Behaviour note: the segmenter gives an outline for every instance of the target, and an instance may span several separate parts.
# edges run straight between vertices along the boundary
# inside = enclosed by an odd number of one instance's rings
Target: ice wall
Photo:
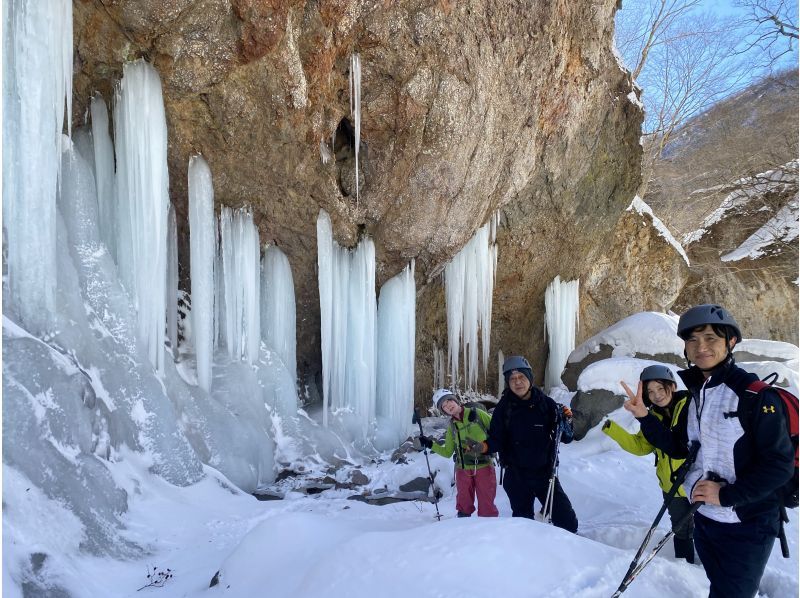
[[[454,388],[463,384],[468,390],[477,388],[479,363],[478,336],[480,330],[481,345],[480,360],[485,375],[487,370],[490,345],[492,302],[497,259],[496,235],[497,213],[491,217],[489,222],[478,230],[473,237],[446,267],[444,275],[448,331],[448,353],[450,365],[451,384]],[[459,379],[459,363],[461,356],[461,345],[463,345],[464,379]]]
[[[117,163],[118,238],[117,251],[117,262],[123,282],[133,298],[138,317],[139,338],[146,344],[150,362],[161,373],[164,368],[164,355],[168,208],[167,129],[159,75],[154,68],[143,60],[124,64],[123,77],[116,90],[114,117]]]
[[[117,221],[114,178],[115,174],[113,145],[110,136],[108,111],[104,99],[98,94],[93,97],[90,105],[94,158],[94,167],[99,215],[98,226],[101,236],[112,256],[116,261],[116,231]]]
[[[570,354],[575,347],[575,337],[578,321],[579,293],[579,281],[562,281],[557,275],[547,288],[545,294],[545,337],[548,343],[549,354],[545,372],[545,388],[548,390],[561,384],[561,375]]]
[[[189,162],[188,179],[190,242],[191,289],[193,330],[199,386],[206,391],[210,390],[213,357],[215,320],[214,303],[214,293],[215,289],[214,270],[216,247],[216,226],[213,203],[213,187],[210,169],[202,156],[192,156]]]
[[[3,225],[7,244],[8,298],[21,321],[40,334],[51,326],[56,304],[56,197],[59,172],[61,139],[66,105],[67,115],[71,115],[72,37],[72,1],[66,0],[40,1],[36,0],[3,1]]]
[[[296,380],[296,320],[294,286],[291,268],[287,256],[276,246],[270,246],[266,249],[262,262],[261,321],[261,328],[263,339],[267,346],[275,352],[289,373],[292,380]]]
[[[331,222],[328,214],[321,210],[317,223],[318,262],[321,317],[321,340],[323,371],[323,425],[328,426],[329,412],[342,410],[353,415],[353,432],[364,439],[375,418],[376,380],[375,376],[377,311],[375,292],[375,247],[370,239],[363,239],[352,252],[342,248],[333,239]]]
[[[413,412],[414,395],[415,343],[415,321],[416,293],[414,273],[414,260],[402,272],[388,281],[381,287],[378,303],[378,326],[377,397],[376,412],[379,434],[375,444],[378,449],[396,448],[411,432],[411,416]]]
[[[169,209],[167,231],[167,272],[165,301],[167,320],[167,335],[174,360],[178,358],[178,300],[179,286],[177,231],[177,225],[174,207],[170,204]]]

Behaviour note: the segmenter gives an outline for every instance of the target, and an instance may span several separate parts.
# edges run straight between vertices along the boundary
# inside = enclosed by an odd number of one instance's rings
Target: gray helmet
[[[517,370],[527,370],[532,371],[531,366],[527,359],[521,356],[510,356],[504,361],[503,368],[503,374],[507,376],[510,371]]]
[[[669,381],[676,385],[678,385],[674,374],[669,367],[662,365],[652,365],[643,369],[640,375],[640,381],[645,382],[656,380],[659,381]]]
[[[688,338],[690,331],[698,326],[713,325],[725,325],[729,326],[733,329],[735,338],[737,343],[742,341],[742,335],[739,327],[732,315],[722,306],[715,304],[703,304],[691,308],[681,315],[679,321],[677,331],[678,336],[685,340]]]

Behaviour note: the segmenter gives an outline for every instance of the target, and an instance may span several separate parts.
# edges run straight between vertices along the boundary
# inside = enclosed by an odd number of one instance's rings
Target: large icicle
[[[252,213],[246,209],[233,211],[229,208],[222,208],[220,216],[221,249],[223,269],[222,280],[224,290],[225,326],[226,347],[231,360],[245,359],[252,364],[258,360],[260,345],[260,250],[258,232],[253,222]]]
[[[370,239],[363,239],[352,253],[342,248],[333,240],[331,222],[328,214],[321,210],[317,223],[318,260],[321,315],[321,340],[323,371],[323,424],[328,425],[328,411],[346,410],[354,414],[361,435],[365,437],[368,427],[374,422],[376,387],[376,331],[377,311],[375,292],[375,247]]]
[[[361,63],[359,54],[353,54],[351,57],[351,64],[349,81],[350,85],[350,95],[351,113],[353,120],[354,135],[355,175],[356,201],[358,206],[359,198],[359,159],[360,139],[361,117]]]
[[[214,198],[211,171],[202,156],[192,156],[189,161],[188,180],[190,238],[191,290],[192,307],[191,312],[199,386],[208,392],[211,386],[215,325],[214,295],[215,287],[214,265],[215,261],[216,233],[213,202]]]
[[[463,342],[463,354],[465,373],[464,386],[469,389],[476,389],[478,377],[478,331],[481,338],[481,362],[485,374],[488,367],[491,327],[492,300],[497,258],[495,239],[497,215],[495,214],[488,223],[479,229],[467,244],[446,267],[444,273],[448,330],[448,352],[450,364],[451,384],[454,388],[459,384],[460,343]]]
[[[276,352],[291,375],[292,380],[296,380],[296,309],[292,272],[287,256],[276,246],[270,246],[266,249],[262,263],[261,331],[263,338],[268,347]]]
[[[545,387],[547,391],[561,384],[561,374],[570,354],[575,347],[575,338],[578,321],[579,293],[579,280],[567,282],[563,281],[557,275],[547,288],[545,295],[545,335],[548,341],[549,353],[545,374]]]
[[[114,150],[109,131],[109,122],[108,111],[104,99],[98,94],[91,99],[91,114],[96,186],[98,199],[99,217],[98,227],[102,238],[112,256],[116,257],[116,209],[114,193]]]
[[[3,217],[8,251],[7,265],[11,306],[31,331],[44,332],[51,323],[56,304],[56,197],[61,160],[61,136],[64,123],[66,102],[67,125],[71,133],[72,21],[72,2],[68,0],[18,0],[3,2]]]
[[[174,207],[170,204],[168,218],[167,264],[166,301],[167,327],[167,335],[173,355],[173,359],[177,360],[178,356],[178,297],[179,287],[177,232],[177,225]]]
[[[377,395],[376,412],[379,434],[376,444],[381,450],[397,447],[411,432],[411,416],[414,400],[415,336],[415,321],[416,293],[414,273],[414,260],[402,272],[385,283],[381,288],[378,303],[378,330]]]
[[[167,129],[159,75],[154,68],[143,60],[123,65],[123,78],[116,91],[114,117],[117,156],[118,232],[117,259],[121,277],[133,299],[137,310],[139,326],[139,337],[147,346],[149,359],[159,372],[164,371],[164,350],[167,253],[167,222],[169,205],[167,155]]]

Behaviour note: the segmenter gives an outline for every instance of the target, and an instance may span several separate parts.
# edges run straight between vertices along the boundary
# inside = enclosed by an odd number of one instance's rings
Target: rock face
[[[541,339],[544,288],[557,275],[569,280],[584,275],[603,247],[613,240],[613,226],[633,196],[639,178],[641,109],[632,98],[630,75],[619,66],[612,52],[615,2],[406,0],[394,2],[346,0],[75,0],[74,122],[82,122],[90,95],[98,91],[109,101],[125,61],[144,57],[161,75],[169,132],[170,195],[178,216],[183,284],[188,280],[187,172],[189,156],[201,152],[212,169],[216,204],[252,207],[263,241],[276,244],[287,254],[293,269],[298,313],[298,373],[312,386],[320,372],[318,291],[316,277],[316,218],[321,208],[330,214],[339,244],[353,247],[363,234],[376,242],[379,285],[415,258],[418,290],[418,397],[425,396],[432,383],[429,356],[434,341],[445,346],[446,330],[439,272],[495,210],[501,210],[492,348],[530,356],[540,377],[546,355]],[[348,81],[351,55],[356,51],[362,59],[362,110],[358,201],[355,192],[355,153]],[[321,160],[321,144],[334,156],[326,165]]]

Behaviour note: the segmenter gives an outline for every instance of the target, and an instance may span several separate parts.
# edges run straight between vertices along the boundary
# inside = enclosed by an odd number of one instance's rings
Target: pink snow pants
[[[456,482],[457,494],[456,507],[458,511],[466,515],[470,515],[475,511],[474,502],[477,493],[478,503],[478,517],[497,517],[499,513],[494,503],[497,485],[495,469],[493,465],[474,470],[456,468]]]

